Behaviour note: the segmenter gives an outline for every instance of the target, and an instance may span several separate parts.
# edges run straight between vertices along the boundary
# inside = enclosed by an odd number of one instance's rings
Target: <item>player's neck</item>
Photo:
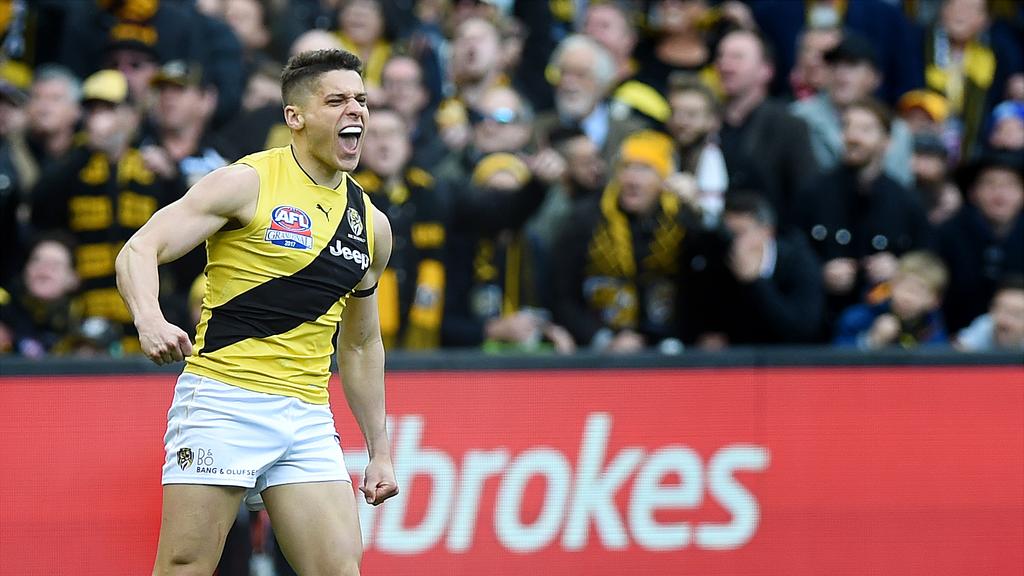
[[[334,189],[339,185],[344,176],[342,172],[321,162],[317,159],[303,146],[293,142],[291,146],[294,155],[297,162],[303,171],[318,185]]]

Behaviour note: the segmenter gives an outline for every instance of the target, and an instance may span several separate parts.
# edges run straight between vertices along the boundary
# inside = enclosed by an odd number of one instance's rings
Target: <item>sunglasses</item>
[[[499,108],[489,113],[484,113],[477,110],[469,110],[469,116],[470,122],[475,125],[486,120],[490,120],[498,124],[505,125],[528,122],[530,119],[525,113],[519,112],[510,108]]]

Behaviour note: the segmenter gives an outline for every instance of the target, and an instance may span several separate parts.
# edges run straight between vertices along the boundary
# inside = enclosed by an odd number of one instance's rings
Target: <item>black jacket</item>
[[[798,196],[796,209],[798,227],[806,236],[822,263],[839,257],[858,259],[880,252],[892,252],[896,257],[910,250],[931,248],[933,244],[933,233],[920,200],[914,193],[882,173],[864,192],[858,188],[856,173],[842,165],[818,178]]]
[[[543,202],[548,189],[546,185],[534,178],[517,192],[511,193],[478,189],[472,186],[451,190],[451,207],[448,213],[449,223],[449,235],[445,249],[445,261],[446,277],[444,314],[442,326],[442,345],[446,347],[468,347],[482,344],[485,337],[485,323],[491,317],[482,313],[490,306],[474,306],[473,298],[482,299],[482,292],[493,293],[495,288],[504,292],[506,265],[502,242],[495,242],[494,266],[500,274],[490,286],[483,286],[476,280],[474,261],[478,254],[481,241],[497,241],[499,237],[516,233]],[[533,287],[520,281],[520,293],[529,294]],[[528,276],[528,263],[519,277]],[[503,293],[498,296],[499,303],[503,298]]]
[[[715,234],[703,234],[681,265],[681,284],[679,308],[681,338],[687,343],[692,343],[702,334],[713,332],[725,333],[730,344],[740,345],[801,343],[813,341],[820,333],[825,307],[825,299],[819,265],[813,252],[801,236],[795,233],[776,238],[776,261],[770,278],[760,278],[750,283],[739,283],[728,267],[728,243]]]
[[[987,222],[973,205],[965,205],[959,212],[939,229],[939,248],[941,256],[949,268],[950,280],[944,301],[944,309],[947,325],[951,333],[968,325],[973,319],[987,311],[992,297],[999,283],[1004,276],[1011,273],[1024,274],[1024,214],[1019,214],[1013,227],[1004,238],[996,238]]]
[[[772,204],[778,216],[779,229],[784,231],[791,227],[793,200],[797,192],[806,187],[819,171],[810,143],[807,127],[802,120],[790,114],[783,104],[767,100],[752,111],[741,126],[734,127],[724,123],[720,134],[722,149],[729,177],[729,190],[757,190]]]
[[[882,252],[890,252],[897,257],[911,250],[934,249],[934,233],[929,224],[919,197],[884,174],[880,175],[864,192],[860,189],[856,173],[845,166],[840,166],[817,179],[799,195],[797,201],[796,220],[799,231],[804,234],[822,264],[837,258],[849,258],[859,261],[866,257]],[[835,320],[844,309],[861,301],[862,293],[871,288],[860,266],[860,273],[853,289],[848,294],[827,296],[827,314],[829,322]],[[830,326],[825,326],[824,336],[832,331]]]

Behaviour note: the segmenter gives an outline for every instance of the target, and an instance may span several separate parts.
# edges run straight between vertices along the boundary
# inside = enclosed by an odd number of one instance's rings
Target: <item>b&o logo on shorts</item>
[[[177,452],[177,460],[178,464],[183,471],[193,463],[194,459],[193,453],[191,449],[186,447],[187,448],[180,448]]]
[[[309,249],[312,245],[311,220],[307,213],[297,207],[286,205],[275,207],[271,214],[271,222],[264,239],[275,245],[289,248],[302,249]]]

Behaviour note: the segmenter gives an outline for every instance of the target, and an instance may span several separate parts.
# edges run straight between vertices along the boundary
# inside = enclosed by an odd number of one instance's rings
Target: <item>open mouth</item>
[[[363,127],[359,125],[350,125],[339,130],[338,135],[344,152],[348,154],[355,154],[358,149],[359,141],[363,133]]]

